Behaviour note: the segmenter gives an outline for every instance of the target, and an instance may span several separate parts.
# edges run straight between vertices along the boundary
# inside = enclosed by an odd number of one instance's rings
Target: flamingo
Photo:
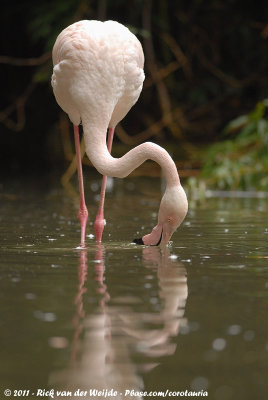
[[[115,127],[125,116],[138,99],[142,89],[144,78],[144,56],[141,44],[135,35],[131,33],[127,27],[115,21],[82,20],[67,27],[59,34],[54,45],[52,55],[54,68],[51,81],[53,90],[57,103],[68,115],[74,127],[74,131],[80,196],[80,206],[78,215],[81,225],[81,245],[85,246],[85,236],[88,212],[85,202],[79,137],[79,123],[83,126],[86,153],[93,165],[103,177],[99,208],[94,225],[97,242],[101,242],[105,222],[104,217],[104,209],[105,189],[107,176],[122,178],[126,177],[135,169],[148,159],[153,160],[161,166],[166,182],[166,188],[160,204],[157,223],[151,233],[133,241],[138,244],[149,245],[167,244],[173,234],[185,218],[188,208],[187,197],[181,185],[176,165],[166,150],[154,143],[148,142],[139,145],[132,149],[120,158],[115,158],[110,155]],[[108,143],[106,142],[108,129]]]

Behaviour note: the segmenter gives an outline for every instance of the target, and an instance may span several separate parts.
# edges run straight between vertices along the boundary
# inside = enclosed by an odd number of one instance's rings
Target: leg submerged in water
[[[79,127],[75,125],[74,126],[74,133],[75,143],[77,162],[78,179],[79,183],[80,201],[80,206],[78,214],[78,217],[80,221],[81,225],[81,246],[85,246],[85,236],[86,228],[88,217],[88,210],[85,203],[84,190],[83,178],[82,167],[81,153],[80,148]]]
[[[105,224],[104,213],[105,189],[106,191],[107,176],[103,176],[101,190],[100,197],[100,201],[98,213],[97,213],[94,225],[95,230],[96,240],[99,244],[101,242],[102,238],[102,236]],[[110,153],[111,153],[112,145],[114,134],[114,128],[109,128],[108,132],[108,136],[107,147]]]

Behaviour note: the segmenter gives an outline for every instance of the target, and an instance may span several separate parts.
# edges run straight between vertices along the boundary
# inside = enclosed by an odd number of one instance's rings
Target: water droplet
[[[89,234],[85,236],[89,238],[89,239],[93,239],[94,238],[94,234]]]
[[[18,277],[15,277],[11,278],[11,281],[14,283],[16,283],[20,281],[20,278]]]
[[[43,312],[39,310],[38,310],[34,312],[34,315],[36,318],[46,322],[53,322],[57,319],[55,314],[50,312]]]
[[[208,388],[209,382],[207,378],[200,376],[197,377],[196,376],[190,384],[191,389],[197,391],[206,390]]]
[[[26,299],[29,300],[34,300],[36,297],[36,295],[32,293],[26,293],[25,296]]]
[[[236,269],[242,269],[246,267],[246,265],[229,265],[229,268]]]
[[[241,331],[241,326],[239,325],[234,324],[234,325],[229,326],[227,329],[227,333],[230,335],[238,335]]]
[[[245,338],[243,339],[247,341],[251,341],[253,340],[255,336],[255,332],[252,330],[248,330],[246,332],[245,330],[243,337]]]
[[[217,351],[223,351],[226,346],[226,340],[223,338],[218,338],[214,340],[212,344],[213,349]]]
[[[145,282],[144,287],[148,289],[152,287],[152,285],[150,283],[146,283]]]
[[[168,257],[173,260],[174,260],[178,259],[178,256],[174,254],[173,254]]]
[[[99,190],[99,184],[95,182],[91,183],[90,187],[93,192],[95,192]]]
[[[180,334],[185,335],[189,334],[190,332],[190,326],[188,325],[182,325],[180,328]]]
[[[69,342],[68,341],[65,337],[50,337],[48,341],[50,346],[53,348],[60,349],[66,348],[67,347]]]
[[[43,320],[47,322],[52,322],[56,320],[57,319],[55,314],[50,312],[46,312],[48,313],[44,313],[43,316]]]

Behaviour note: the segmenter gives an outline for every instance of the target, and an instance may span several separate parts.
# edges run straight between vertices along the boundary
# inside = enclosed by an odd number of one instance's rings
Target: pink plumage
[[[80,21],[69,26],[61,32],[56,41],[53,50],[53,65],[52,86],[57,102],[68,115],[75,127],[76,143],[81,198],[79,216],[81,220],[81,243],[84,244],[87,212],[84,200],[81,164],[79,159],[78,138],[78,126],[82,121],[87,155],[96,168],[104,177],[102,188],[101,203],[95,226],[97,241],[101,241],[104,224],[103,210],[106,176],[125,177],[147,159],[151,159],[159,163],[163,170],[167,184],[166,191],[161,202],[158,218],[158,223],[150,235],[146,235],[139,242],[150,245],[161,243],[167,243],[173,233],[183,220],[187,212],[187,199],[181,185],[176,167],[172,159],[162,147],[152,143],[145,143],[136,147],[119,159],[115,159],[110,155],[111,143],[108,150],[106,142],[108,128],[108,139],[112,142],[114,129],[136,102],[141,92],[144,79],[144,57],[142,47],[138,40],[125,26],[114,21]]]
[[[78,125],[85,114],[99,126],[101,122],[106,126],[115,127],[119,121],[123,119],[132,106],[136,103],[141,92],[144,79],[143,67],[144,63],[144,57],[141,45],[137,38],[125,27],[117,22],[111,21],[102,22],[85,20],[75,23],[64,29],[58,37],[53,49],[53,60],[54,68],[52,78],[52,85],[57,102],[68,115],[73,124]]]

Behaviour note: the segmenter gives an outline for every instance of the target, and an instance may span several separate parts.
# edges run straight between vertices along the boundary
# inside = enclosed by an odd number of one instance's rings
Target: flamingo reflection
[[[91,388],[99,390],[113,390],[118,392],[117,399],[125,398],[124,394],[126,390],[142,391],[144,387],[141,372],[148,371],[155,367],[159,362],[159,357],[166,355],[172,355],[176,349],[176,344],[173,338],[178,335],[183,319],[186,301],[188,294],[186,271],[182,264],[170,258],[169,248],[148,247],[142,249],[142,262],[150,275],[157,274],[158,286],[158,295],[157,299],[161,308],[157,311],[150,311],[138,312],[136,306],[140,303],[140,299],[135,296],[124,295],[119,298],[113,297],[112,302],[104,277],[105,265],[105,247],[101,244],[96,247],[94,264],[95,268],[96,289],[100,298],[97,310],[88,316],[84,309],[84,302],[87,295],[87,249],[81,249],[78,277],[79,277],[77,296],[75,297],[76,311],[73,321],[75,331],[72,346],[72,359],[68,368],[61,371],[54,372],[51,376],[50,383],[53,387],[57,387],[74,392],[78,388],[87,392]],[[133,361],[133,353],[141,353],[143,362],[138,363]],[[141,399],[142,397],[137,396],[132,399]]]

